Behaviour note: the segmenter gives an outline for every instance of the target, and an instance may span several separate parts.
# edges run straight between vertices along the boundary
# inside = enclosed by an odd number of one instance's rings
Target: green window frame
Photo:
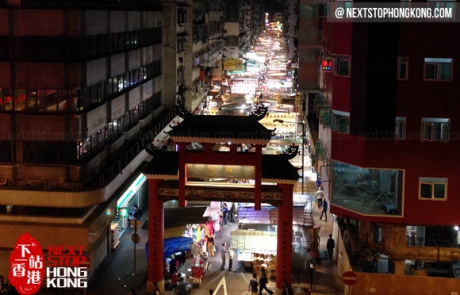
[[[447,178],[439,178],[419,177],[419,199],[424,200],[447,200]]]

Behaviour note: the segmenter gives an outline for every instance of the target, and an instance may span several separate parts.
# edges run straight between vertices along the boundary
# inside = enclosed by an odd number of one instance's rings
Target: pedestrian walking
[[[226,203],[223,203],[222,210],[222,217],[224,224],[224,226],[227,226],[227,219],[229,211],[228,207]]]
[[[282,291],[282,295],[293,295],[293,290],[291,286],[289,284],[287,280],[284,280],[283,283]]]
[[[268,279],[267,277],[265,268],[263,268],[261,269],[262,273],[261,276],[259,279],[259,286],[260,284],[259,291],[259,295],[262,295],[262,290],[264,290],[264,289],[271,295],[275,293],[267,288]]]
[[[231,271],[232,271],[233,260],[234,256],[234,250],[230,247],[228,251],[229,259],[229,265],[228,270]]]
[[[324,198],[324,194],[323,189],[321,186],[316,193],[315,196],[315,198],[317,202],[318,209],[321,209],[322,205],[322,201]]]
[[[321,186],[322,183],[321,180],[319,176],[317,176],[316,185],[318,189],[321,188],[322,184]]]
[[[180,264],[180,266],[183,266],[186,262],[186,251],[181,251],[181,254],[179,258]]]
[[[175,257],[174,256],[174,255],[175,254],[171,255],[171,259],[169,265],[169,272],[171,278],[173,274],[177,272],[176,261]]]
[[[257,277],[256,273],[253,273],[253,278],[250,280],[248,288],[248,293],[250,290],[251,294],[252,295],[258,295],[258,287],[259,283],[257,281]]]
[[[208,252],[210,256],[214,256],[214,238],[211,234],[211,236],[209,236],[207,240],[208,248]]]
[[[230,213],[230,222],[236,222],[235,218],[236,212],[237,211],[236,208],[235,202],[233,202],[231,206]]]
[[[224,243],[222,244],[221,255],[222,261],[221,270],[225,270],[226,258],[227,254],[226,243]]]
[[[180,277],[178,286],[177,287],[175,291],[175,294],[180,295],[187,295],[189,294],[189,290],[188,289],[185,281],[183,277]]]
[[[328,203],[326,199],[325,198],[322,202],[322,212],[320,216],[320,219],[321,221],[324,213],[325,219],[326,222],[327,220],[327,215]]]
[[[335,249],[335,242],[333,238],[332,239],[332,234],[329,234],[329,239],[327,241],[327,246],[326,246],[328,253],[330,261],[331,259],[332,261],[333,251],[334,247]]]

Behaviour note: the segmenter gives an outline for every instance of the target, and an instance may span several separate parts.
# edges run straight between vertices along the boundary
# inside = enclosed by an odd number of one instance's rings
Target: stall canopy
[[[190,250],[190,247],[193,241],[193,239],[192,238],[184,237],[174,237],[172,238],[168,238],[164,239],[164,258],[166,258],[177,252],[186,251]],[[147,241],[145,246],[146,252],[146,256],[148,260],[149,255],[148,250],[148,243]]]
[[[230,232],[230,244],[233,249],[237,249],[240,251],[261,252],[264,253],[276,253],[277,245],[277,233],[275,232],[252,230],[248,230],[238,229]]]

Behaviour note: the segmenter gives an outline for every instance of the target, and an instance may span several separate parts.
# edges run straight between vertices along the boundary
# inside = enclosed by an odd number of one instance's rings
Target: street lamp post
[[[304,194],[304,170],[305,146],[305,123],[303,122],[290,122],[279,119],[276,119],[272,121],[278,123],[289,123],[298,124],[302,126],[302,148],[301,146],[302,152],[301,151],[302,159],[302,178],[301,182],[302,184],[301,189],[301,193]]]

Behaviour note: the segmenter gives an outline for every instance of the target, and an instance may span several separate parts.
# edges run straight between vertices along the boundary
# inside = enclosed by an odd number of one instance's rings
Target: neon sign
[[[331,71],[332,67],[332,57],[330,56],[324,56],[323,55],[321,64],[323,72],[324,71]]]

